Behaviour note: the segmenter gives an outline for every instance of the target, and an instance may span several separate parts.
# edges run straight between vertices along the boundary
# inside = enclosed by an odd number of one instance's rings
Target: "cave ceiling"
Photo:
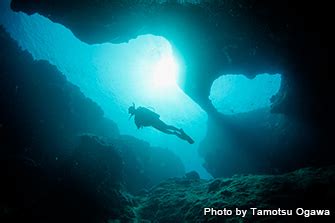
[[[328,78],[328,53],[329,7],[314,2],[286,1],[242,0],[237,1],[229,0],[202,0],[195,4],[179,1],[137,0],[133,1],[125,0],[116,1],[98,0],[76,0],[72,1],[64,0],[46,0],[42,1],[30,0],[12,0],[11,7],[14,11],[22,11],[28,14],[38,13],[69,28],[81,40],[90,44],[107,42],[116,43],[123,43],[135,38],[140,35],[151,34],[165,37],[171,44],[175,54],[182,63],[183,71],[179,79],[179,84],[183,90],[205,110],[209,113],[215,110],[208,98],[209,93],[212,82],[219,76],[223,74],[243,74],[250,78],[261,73],[283,73],[285,84],[280,91],[282,96],[273,107],[274,111],[284,113],[301,113],[308,106],[312,107],[315,103],[312,99],[296,101],[296,95],[304,94],[308,98],[322,98],[326,93],[324,83],[324,78]],[[324,73],[323,81],[314,78],[315,72]],[[296,107],[292,109],[291,104],[299,104],[301,108]],[[311,107],[310,111],[312,116],[315,111]]]

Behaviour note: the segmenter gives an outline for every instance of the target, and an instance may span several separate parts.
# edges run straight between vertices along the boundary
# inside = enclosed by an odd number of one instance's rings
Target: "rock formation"
[[[1,183],[0,222],[17,222],[21,221],[36,222],[100,222],[112,216],[126,221],[133,217],[131,213],[132,198],[126,190],[132,193],[138,193],[142,190],[148,189],[160,181],[173,176],[183,176],[184,168],[179,158],[169,150],[160,148],[153,148],[147,143],[130,136],[121,136],[115,123],[105,118],[103,112],[98,105],[83,95],[78,88],[68,82],[60,72],[46,61],[34,61],[30,54],[21,50],[5,31],[0,27],[0,156],[0,173],[2,177]]]
[[[317,209],[328,209],[332,216],[335,207],[333,203],[334,196],[333,189],[335,183],[334,166],[325,168],[310,168],[302,169],[283,175],[237,175],[231,178],[220,178],[209,181],[196,179],[180,178],[168,179],[150,190],[146,197],[140,197],[141,202],[138,211],[139,215],[143,219],[151,221],[164,222],[264,222],[305,222],[307,218],[330,220],[331,216],[316,217],[306,216],[310,214],[310,210]],[[260,210],[292,210],[292,216],[266,215],[252,215],[252,208],[256,208]],[[232,215],[210,215],[210,211],[204,216],[204,208],[212,208],[216,210],[232,210]],[[244,218],[240,216],[236,215],[235,208],[249,210]],[[298,208],[304,209],[305,212],[299,210],[297,215]]]

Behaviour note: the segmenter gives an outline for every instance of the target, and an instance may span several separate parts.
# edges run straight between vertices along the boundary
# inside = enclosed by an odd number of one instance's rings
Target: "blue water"
[[[265,108],[271,106],[270,98],[278,92],[280,88],[281,82],[281,74],[275,74],[272,75],[268,74],[258,74],[254,79],[249,79],[243,75],[223,75],[218,78],[213,82],[210,93],[209,97],[213,104],[216,109],[221,113],[230,115],[239,113],[243,113],[259,109]]]
[[[57,67],[67,78],[70,82],[78,86],[85,95],[95,101],[103,110],[106,117],[111,119],[117,123],[121,134],[128,134],[147,141],[152,145],[168,148],[181,158],[187,171],[197,170],[204,179],[210,177],[202,166],[203,160],[198,154],[197,149],[199,144],[206,135],[207,127],[207,114],[179,88],[176,82],[178,75],[178,60],[174,57],[169,42],[163,37],[149,35],[141,36],[124,44],[113,44],[109,43],[89,45],[76,38],[71,31],[59,24],[54,23],[42,16],[37,14],[30,16],[23,13],[12,12],[9,8],[9,0],[0,2],[0,22],[10,34],[12,38],[16,40],[21,48],[30,52],[35,60],[46,60]],[[252,80],[246,80],[244,76],[228,76],[221,77],[214,82],[211,91],[210,98],[217,109],[221,112],[226,114],[244,112],[270,105],[269,98],[278,91],[280,84],[280,75],[262,75]],[[194,138],[196,143],[191,145],[171,135],[165,135],[149,127],[138,131],[132,120],[128,120],[127,109],[133,102],[137,105],[151,107],[160,114],[163,121],[176,126],[182,128]]]

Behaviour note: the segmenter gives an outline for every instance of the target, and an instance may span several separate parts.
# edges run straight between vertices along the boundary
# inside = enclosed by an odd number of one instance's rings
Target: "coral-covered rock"
[[[195,171],[189,171],[191,172],[187,172],[184,177],[188,179],[199,180],[200,178],[199,174]]]
[[[335,185],[335,166],[321,168],[308,168],[302,169],[283,175],[258,175],[236,176],[229,178],[220,178],[209,181],[202,180],[198,181],[174,178],[163,182],[155,187],[145,196],[141,197],[141,204],[138,208],[138,213],[141,218],[145,220],[160,222],[272,222],[305,222],[307,218],[308,213],[300,215],[301,210],[295,211],[299,208],[306,210],[322,209],[328,210],[332,216],[335,206],[333,202],[335,198],[335,194],[333,189]],[[251,208],[274,210],[292,210],[292,216],[257,216],[252,214],[253,210]],[[233,214],[224,216],[211,216],[210,214],[204,215],[204,208],[212,208],[216,210],[233,210]],[[247,210],[246,217],[236,216],[235,211],[236,208]],[[330,216],[319,218],[325,221],[330,221]]]

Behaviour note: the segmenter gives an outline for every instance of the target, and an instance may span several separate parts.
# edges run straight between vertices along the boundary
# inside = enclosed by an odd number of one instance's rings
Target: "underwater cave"
[[[291,209],[315,206],[314,199],[325,209],[331,210],[334,196],[334,155],[331,137],[332,110],[329,104],[328,57],[323,27],[310,23],[310,30],[320,30],[306,35],[301,26],[300,17],[280,3],[266,3],[243,1],[167,0],[111,1],[43,1],[5,0],[0,2],[0,69],[0,127],[1,169],[6,180],[4,193],[0,192],[0,221],[28,219],[37,222],[141,222],[221,222],[221,216],[206,217],[202,212],[205,207],[233,209],[237,207],[251,208],[270,207]],[[136,120],[137,114],[130,112],[131,105],[143,107],[157,115],[167,129],[163,130],[153,124],[140,129]],[[294,216],[287,221],[298,222],[305,219],[301,216]],[[277,216],[259,217],[260,221],[275,220]],[[240,221],[239,215],[227,216],[229,221]],[[246,217],[248,221],[255,220],[249,211]],[[34,207],[31,212],[26,211],[26,207]],[[284,16],[281,10],[289,10]]]
[[[65,27],[39,15],[28,16],[23,13],[12,13],[7,6],[6,12],[2,16],[2,23],[13,38],[17,41],[21,48],[31,53],[35,60],[46,60],[57,67],[66,77],[70,82],[78,86],[83,93],[102,107],[106,117],[115,121],[120,129],[121,134],[130,134],[147,141],[154,146],[166,147],[170,149],[182,159],[187,171],[196,170],[205,178],[210,177],[203,168],[201,159],[194,148],[172,137],[167,137],[154,130],[148,129],[139,132],[128,119],[127,108],[133,103],[152,108],[159,113],[167,123],[171,123],[186,130],[200,143],[205,136],[207,116],[205,111],[194,101],[184,93],[177,84],[179,65],[177,60],[174,56],[169,42],[162,37],[149,35],[140,36],[128,43],[116,44],[109,43],[89,45],[80,41]],[[242,75],[224,75],[214,80],[209,97],[217,110],[225,114],[241,113],[270,106],[270,98],[278,92],[280,85],[280,75],[258,75],[253,79],[249,80]],[[4,2],[2,7],[6,8]]]
[[[66,77],[70,82],[78,86],[85,95],[95,101],[103,110],[106,117],[115,121],[122,134],[129,134],[150,142],[150,145],[170,148],[174,152],[183,160],[188,171],[195,169],[205,177],[210,177],[201,166],[202,162],[195,149],[177,139],[163,135],[156,131],[149,128],[141,131],[137,130],[133,122],[128,120],[127,108],[133,103],[151,108],[158,112],[165,121],[185,129],[199,142],[204,137],[206,129],[206,113],[180,89],[176,83],[178,72],[178,61],[174,58],[168,41],[163,38],[150,35],[142,36],[123,44],[109,44],[111,43],[89,45],[80,41],[64,26],[54,23],[40,15],[28,16],[22,13],[12,13],[7,8],[7,13],[2,15],[2,22],[10,34],[19,44],[21,48],[31,53],[35,60],[46,60],[57,67]]]

